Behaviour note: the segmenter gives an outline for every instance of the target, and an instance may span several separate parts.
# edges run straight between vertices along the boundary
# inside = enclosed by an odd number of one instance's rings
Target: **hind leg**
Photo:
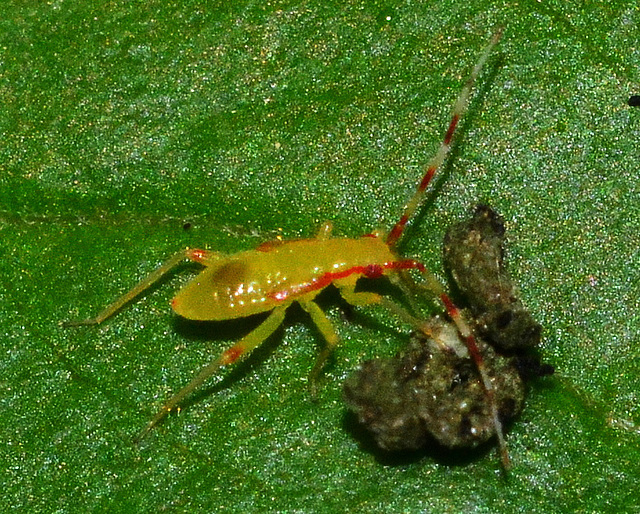
[[[220,253],[196,249],[186,249],[176,253],[162,265],[144,278],[132,289],[118,298],[101,311],[95,317],[77,321],[63,322],[63,327],[71,327],[85,325],[93,325],[101,323],[105,320],[113,315],[128,303],[134,299],[143,292],[150,288],[184,261],[187,260],[200,263],[206,266],[222,257]]]
[[[202,369],[195,378],[167,401],[136,439],[136,443],[142,439],[189,395],[217,372],[222,367],[236,362],[243,359],[254,349],[267,339],[283,322],[287,306],[280,306],[273,310],[271,314],[260,325],[238,342]]]

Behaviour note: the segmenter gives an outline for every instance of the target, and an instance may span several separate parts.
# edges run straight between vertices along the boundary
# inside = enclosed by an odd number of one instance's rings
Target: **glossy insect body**
[[[95,317],[66,325],[90,325],[101,323],[185,260],[201,263],[206,268],[179,292],[171,304],[177,314],[192,320],[229,320],[261,313],[270,313],[260,325],[202,369],[191,382],[168,400],[139,436],[143,437],[186,397],[208,379],[221,367],[238,361],[268,338],[282,324],[287,307],[296,301],[307,312],[327,343],[319,355],[310,377],[312,388],[324,363],[339,339],[331,323],[313,299],[328,285],[336,286],[346,301],[357,306],[376,304],[382,305],[418,330],[428,330],[425,324],[389,299],[376,293],[355,291],[356,282],[361,278],[376,278],[385,276],[405,290],[414,283],[403,270],[418,270],[424,278],[423,286],[439,299],[468,347],[468,351],[480,373],[492,407],[492,414],[506,465],[507,461],[500,421],[492,397],[492,386],[484,371],[482,359],[471,330],[459,311],[444,292],[438,280],[418,261],[400,258],[394,249],[408,222],[417,210],[432,179],[446,158],[459,120],[466,111],[473,84],[492,49],[501,37],[501,29],[494,36],[471,73],[454,106],[451,121],[439,149],[426,167],[423,177],[399,220],[386,237],[380,233],[368,234],[360,238],[331,238],[331,224],[325,222],[315,239],[267,242],[256,249],[229,256],[205,250],[187,249],[176,254],[127,293],[108,306]]]
[[[205,258],[199,260],[208,267],[184,287],[173,300],[172,307],[177,314],[191,320],[222,320],[238,318],[272,310],[276,307],[289,305],[295,301],[304,302],[310,301],[327,285],[332,284],[350,294],[360,276],[375,278],[391,273],[400,268],[415,268],[420,266],[412,260],[401,260],[377,234],[356,239],[332,238],[323,233],[321,238],[268,243],[256,249],[228,256],[206,254]]]

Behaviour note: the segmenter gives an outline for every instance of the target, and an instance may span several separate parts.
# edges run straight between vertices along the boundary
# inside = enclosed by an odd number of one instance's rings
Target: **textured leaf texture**
[[[125,1],[25,2],[7,0],[0,9],[0,265],[2,269],[0,428],[4,509],[28,512],[284,511],[291,512],[628,512],[637,510],[640,473],[640,254],[639,163],[640,109],[626,105],[629,97],[640,92],[638,28],[640,13],[634,3],[498,2],[203,2]],[[507,262],[526,305],[543,328],[540,355],[558,371],[532,386],[524,411],[506,432],[513,467],[505,478],[494,444],[455,455],[438,448],[392,457],[376,450],[347,414],[342,399],[342,381],[364,359],[395,354],[407,341],[409,329],[378,308],[347,308],[331,290],[318,299],[343,340],[325,369],[317,402],[310,399],[307,377],[323,341],[302,310],[292,307],[283,326],[246,362],[217,376],[137,446],[132,441],[158,408],[205,364],[261,321],[253,318],[223,323],[192,323],[173,317],[168,300],[198,267],[186,265],[100,327],[62,328],[60,321],[90,317],[179,249],[189,246],[234,253],[276,238],[313,237],[321,221],[332,220],[335,233],[356,236],[394,223],[442,137],[454,99],[493,30],[505,25],[503,40],[483,71],[450,160],[402,245],[402,253],[421,259],[444,280],[440,250],[447,225],[464,218],[477,202],[486,202],[506,218]]]

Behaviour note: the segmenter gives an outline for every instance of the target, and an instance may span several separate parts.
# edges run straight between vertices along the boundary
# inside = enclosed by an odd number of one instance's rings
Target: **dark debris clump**
[[[407,347],[395,357],[367,360],[344,383],[344,394],[348,407],[357,414],[359,420],[372,434],[377,443],[382,449],[390,451],[419,449],[432,439],[444,446],[452,448],[474,447],[489,440],[494,434],[493,420],[484,388],[473,362],[467,355],[459,357],[454,350],[443,350],[435,340],[420,334],[413,334]],[[477,340],[495,391],[495,399],[501,418],[510,420],[522,410],[525,390],[524,384],[512,359],[501,356],[483,341]],[[446,337],[458,337],[455,326],[439,318],[433,318],[430,322],[432,328],[449,332]]]
[[[532,317],[516,294],[516,288],[505,268],[503,246],[505,229],[503,218],[486,205],[479,205],[471,219],[454,225],[447,232],[444,242],[443,254],[445,266],[449,271],[464,303],[470,309],[477,333],[498,348],[505,350],[533,348],[539,344],[541,331],[541,327]]]
[[[371,434],[380,448],[390,451],[418,449],[433,441],[450,448],[472,448],[487,441],[497,433],[490,400],[475,363],[469,356],[464,342],[453,323],[441,317],[434,317],[425,322],[424,333],[414,333],[405,349],[394,357],[374,359],[364,362],[344,383],[344,396],[348,407]],[[502,218],[486,205],[477,206],[472,219],[452,226],[445,237],[444,250],[445,263],[460,294],[459,299],[465,306],[463,316],[473,327],[486,372],[493,389],[492,395],[499,418],[503,424],[517,416],[523,408],[526,388],[524,381],[554,372],[552,367],[541,363],[533,351],[540,341],[541,327],[531,316],[517,296],[515,287],[505,269],[503,255],[504,225]]]

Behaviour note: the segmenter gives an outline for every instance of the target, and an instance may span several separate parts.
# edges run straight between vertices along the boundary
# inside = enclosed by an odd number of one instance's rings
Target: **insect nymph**
[[[439,149],[427,166],[422,180],[399,220],[388,234],[377,232],[354,238],[332,237],[330,223],[323,224],[315,238],[264,243],[255,249],[229,255],[207,250],[187,249],[176,254],[127,293],[108,306],[94,318],[68,323],[67,326],[100,324],[182,262],[188,260],[202,264],[206,268],[179,291],[172,301],[173,310],[185,319],[218,321],[242,318],[261,313],[270,313],[259,326],[203,368],[195,378],[166,402],[137,438],[142,438],[171,411],[179,407],[182,401],[222,367],[239,361],[269,337],[283,322],[287,308],[297,301],[308,314],[327,343],[317,359],[310,378],[313,387],[320,371],[339,339],[331,323],[314,299],[326,286],[335,285],[347,302],[355,306],[382,305],[418,329],[426,329],[425,325],[392,300],[377,293],[355,291],[359,278],[376,278],[384,276],[405,290],[415,285],[407,271],[415,270],[424,276],[421,282],[440,302],[456,326],[481,374],[482,362],[472,331],[438,281],[419,261],[401,257],[395,249],[409,221],[415,213],[435,174],[447,157],[456,128],[467,107],[474,83],[501,34],[497,31],[473,69],[454,106],[450,123]],[[503,455],[506,456],[500,421],[495,411],[494,420]],[[485,387],[489,398],[492,393],[491,383],[485,379]]]

